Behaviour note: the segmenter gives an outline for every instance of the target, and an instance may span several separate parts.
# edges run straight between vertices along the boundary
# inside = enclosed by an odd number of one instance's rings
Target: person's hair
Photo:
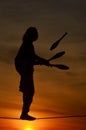
[[[29,27],[26,31],[23,37],[23,41],[28,41],[29,40],[34,41],[38,39],[38,32],[36,28],[34,27]]]

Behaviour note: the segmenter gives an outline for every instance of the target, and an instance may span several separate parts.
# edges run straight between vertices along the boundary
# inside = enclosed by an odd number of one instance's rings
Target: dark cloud
[[[68,19],[70,22],[70,18],[69,20],[68,17],[71,18],[77,19],[79,23],[79,20],[83,20],[80,22],[84,22],[83,19],[86,20],[85,14],[86,10],[85,5],[86,5],[86,1],[84,0],[83,1],[83,2],[77,0],[75,1],[67,0],[63,1],[57,0],[59,1],[55,0],[50,0],[52,1],[46,0],[48,1],[36,0],[37,1],[33,0],[33,1],[31,0],[27,1],[29,0],[22,1],[24,0],[9,0],[9,2],[4,0],[5,1],[0,1],[0,7],[2,18],[6,18],[7,21],[9,19],[14,21],[14,22],[19,20],[20,23],[22,19],[24,23],[29,17],[29,20],[32,19],[34,20],[35,18],[37,21],[38,16],[40,18],[45,18],[45,20],[47,19],[54,20],[56,19],[59,23],[59,20],[62,20],[62,16],[67,16],[64,18],[64,22],[66,19],[66,23]],[[25,18],[27,19],[24,19]]]
[[[80,91],[84,93],[82,94],[84,94],[86,93],[82,91],[85,91],[86,89],[86,81],[83,80],[85,79],[82,79],[77,82],[76,80],[76,83],[71,83],[70,87],[73,87],[71,88],[77,91]]]
[[[67,30],[73,39],[70,39],[71,42],[77,40],[77,42],[82,41],[82,39],[85,43],[86,39],[86,25],[85,27],[86,19],[85,14],[86,10],[85,5],[86,5],[86,1],[84,0],[83,1],[83,2],[79,0],[74,1],[70,0],[62,0],[64,1],[58,0],[49,0],[45,1],[39,0],[24,0],[26,1],[20,0],[8,0],[10,1],[2,0],[0,2],[0,25],[1,23],[0,35],[4,35],[4,37],[9,33],[11,36],[12,32],[12,31],[16,30],[16,32],[20,30],[21,30],[21,28],[28,26],[32,24],[36,25],[40,27],[42,27],[41,28],[43,32],[45,27],[45,33],[47,32],[47,35],[50,35],[50,38],[53,33],[53,35],[57,34],[57,30],[59,32],[64,32],[62,31]],[[51,35],[49,31],[51,27],[52,32]],[[8,32],[10,31],[11,29],[11,32]],[[47,27],[47,31],[46,30]]]

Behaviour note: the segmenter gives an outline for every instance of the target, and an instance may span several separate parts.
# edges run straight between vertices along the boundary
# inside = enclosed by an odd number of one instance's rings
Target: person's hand
[[[50,66],[49,60],[45,60],[44,63],[46,66]]]

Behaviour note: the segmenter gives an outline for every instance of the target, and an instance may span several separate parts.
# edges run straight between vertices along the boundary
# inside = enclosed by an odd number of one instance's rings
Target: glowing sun
[[[31,128],[25,128],[25,130],[34,130]]]

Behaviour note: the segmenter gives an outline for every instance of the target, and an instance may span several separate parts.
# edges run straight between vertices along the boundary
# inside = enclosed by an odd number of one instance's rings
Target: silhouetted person
[[[34,93],[34,88],[33,77],[34,65],[40,65],[38,64],[42,65],[43,64],[48,66],[49,64],[50,63],[46,60],[36,55],[34,49],[33,42],[37,40],[38,38],[38,33],[36,28],[35,27],[31,27],[27,29],[23,37],[23,42],[15,58],[15,66],[17,71],[20,75],[21,79],[20,80],[20,85],[19,89],[23,94],[23,105],[22,112],[20,118],[20,119],[33,120],[36,118],[29,115],[28,116],[29,109],[30,111],[30,106],[32,102]]]

